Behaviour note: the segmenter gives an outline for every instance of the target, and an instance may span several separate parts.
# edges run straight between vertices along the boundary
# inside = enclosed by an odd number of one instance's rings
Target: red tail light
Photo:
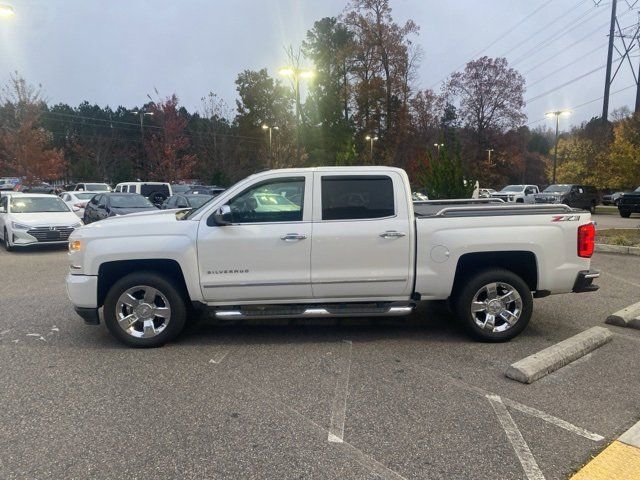
[[[587,223],[589,224],[582,225],[578,227],[577,242],[577,252],[579,257],[589,258],[593,255],[595,244],[595,235],[596,231],[594,223]]]

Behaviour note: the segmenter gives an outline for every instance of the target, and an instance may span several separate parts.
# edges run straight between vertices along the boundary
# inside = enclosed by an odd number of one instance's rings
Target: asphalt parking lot
[[[596,222],[598,229],[617,228],[640,228],[640,214],[633,214],[628,218],[622,218],[616,211],[612,211],[612,209],[607,209],[605,213],[597,213],[592,216],[592,220]]]
[[[483,344],[469,340],[441,304],[427,305],[409,319],[360,319],[309,323],[276,321],[231,325],[196,324],[177,342],[155,350],[135,350],[122,347],[102,327],[85,326],[72,310],[65,293],[66,255],[64,250],[1,252],[2,284],[0,303],[0,469],[0,479],[87,478],[251,478],[516,479],[537,478],[521,464],[506,433],[515,424],[544,479],[566,478],[639,419],[640,331],[607,326],[615,335],[612,341],[574,363],[528,386],[504,377],[508,364],[604,321],[609,314],[640,299],[640,258],[607,254],[595,255],[592,265],[603,272],[600,291],[590,294],[556,296],[536,300],[533,321],[521,336],[506,344]]]

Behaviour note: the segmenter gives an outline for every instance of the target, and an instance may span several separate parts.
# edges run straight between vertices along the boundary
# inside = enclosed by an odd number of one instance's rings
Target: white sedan
[[[11,251],[14,247],[41,244],[66,244],[69,236],[75,228],[80,227],[82,223],[71,209],[59,198],[53,195],[43,194],[23,194],[21,195],[3,195],[0,199],[0,230],[5,248]]]
[[[87,204],[96,194],[105,192],[101,191],[90,191],[86,192],[82,191],[65,191],[67,192],[62,192],[59,196],[79,218],[84,218],[84,211]]]

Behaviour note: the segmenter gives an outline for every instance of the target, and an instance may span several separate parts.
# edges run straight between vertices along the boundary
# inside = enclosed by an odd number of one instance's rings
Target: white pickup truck
[[[397,316],[410,314],[420,300],[447,300],[472,335],[486,341],[505,341],[520,333],[531,319],[533,298],[562,293],[595,291],[598,287],[592,283],[599,273],[589,269],[594,246],[595,228],[589,213],[560,205],[514,205],[492,200],[413,202],[408,177],[402,169],[382,167],[327,167],[267,171],[248,177],[196,210],[165,210],[103,220],[75,230],[69,240],[70,269],[66,288],[77,313],[91,324],[99,324],[99,308],[103,308],[103,320],[112,334],[128,345],[141,347],[158,346],[176,337],[182,331],[189,313],[201,308],[220,319],[346,316]]]

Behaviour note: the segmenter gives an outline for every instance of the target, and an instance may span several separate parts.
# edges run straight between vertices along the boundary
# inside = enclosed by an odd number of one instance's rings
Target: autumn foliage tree
[[[152,131],[145,140],[145,151],[147,156],[146,173],[149,179],[169,182],[173,182],[192,177],[196,161],[195,154],[189,153],[190,141],[185,131],[189,119],[178,110],[178,97],[174,94],[165,99],[152,104],[151,109],[156,127]]]
[[[2,101],[2,128],[0,132],[0,144],[2,148],[2,162],[6,171],[16,176],[25,178],[27,183],[59,179],[64,174],[65,160],[62,151],[50,147],[51,141],[51,133],[41,126],[41,113],[47,107],[41,96],[40,88],[30,85],[16,73],[11,76],[9,82],[3,90]]]

